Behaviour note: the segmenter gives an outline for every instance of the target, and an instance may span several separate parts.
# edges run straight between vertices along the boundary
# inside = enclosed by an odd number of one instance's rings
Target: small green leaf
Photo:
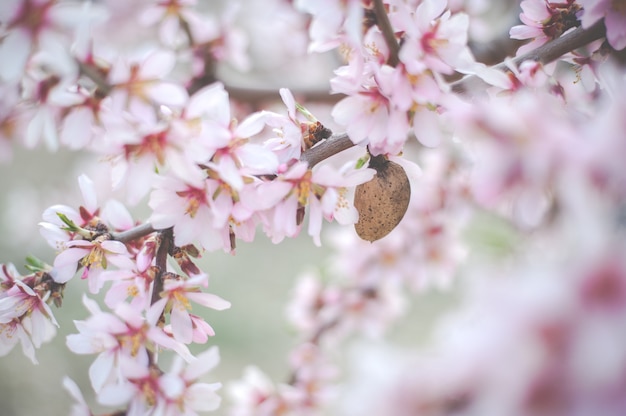
[[[64,214],[60,212],[56,212],[57,215],[61,220],[68,227],[61,228],[67,231],[74,232],[78,232],[80,229],[77,225]]]
[[[25,260],[26,261],[25,268],[32,272],[47,271],[51,268],[45,263],[39,259],[32,255],[28,255]]]
[[[295,103],[296,109],[308,119],[309,121],[314,122],[314,123],[318,121],[316,117],[308,110],[300,104],[299,103]]]

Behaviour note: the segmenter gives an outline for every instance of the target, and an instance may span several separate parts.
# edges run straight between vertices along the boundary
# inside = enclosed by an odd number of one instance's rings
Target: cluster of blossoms
[[[19,342],[24,353],[33,363],[37,363],[35,355],[35,348],[39,348],[43,343],[48,341],[55,335],[58,324],[49,306],[52,302],[60,307],[64,285],[56,282],[52,278],[45,270],[39,270],[28,276],[21,276],[12,264],[2,264],[0,274],[0,355],[7,355]]]
[[[260,229],[274,244],[299,235],[303,228],[319,247],[324,220],[350,226],[360,217],[348,193],[381,173],[366,166],[367,159],[351,160],[339,167],[312,156],[345,138],[371,155],[399,162],[416,189],[398,229],[374,244],[357,241],[353,233],[336,233],[337,256],[323,277],[309,274],[299,281],[287,313],[300,339],[290,355],[290,378],[275,384],[254,366],[231,389],[233,415],[314,414],[336,405],[339,367],[332,349],[355,333],[380,337],[407,312],[408,295],[434,287],[445,290],[462,280],[468,287],[467,303],[437,351],[458,365],[439,382],[439,362],[411,364],[411,375],[394,368],[376,370],[397,375],[389,386],[347,413],[408,413],[519,414],[556,410],[574,414],[598,410],[617,415],[624,409],[624,317],[626,264],[622,261],[626,173],[619,155],[625,154],[624,69],[603,60],[610,51],[626,48],[626,12],[619,1],[522,1],[521,25],[511,29],[511,38],[532,40],[517,51],[520,56],[577,28],[590,29],[603,19],[607,44],[562,55],[560,65],[544,66],[542,60],[504,62],[504,71],[477,62],[469,46],[471,2],[375,0],[295,1],[295,8],[309,16],[310,52],[338,49],[345,62],[330,81],[331,93],[343,95],[329,113],[347,135],[334,135],[285,88],[279,90],[285,111],[245,110],[232,104],[228,88],[218,79],[217,64],[248,69],[245,32],[232,26],[239,10],[230,3],[219,18],[203,12],[195,0],[142,1],[127,5],[111,0],[99,3],[52,0],[11,0],[0,5],[0,156],[7,159],[13,143],[93,152],[110,167],[111,183],[124,199],[101,202],[88,176],[78,178],[84,201],[78,209],[58,204],[44,211],[41,233],[58,254],[50,266],[32,260],[30,275],[23,276],[9,263],[0,269],[0,355],[20,344],[25,354],[35,362],[34,349],[52,338],[58,325],[48,304],[60,305],[64,286],[79,274],[93,295],[102,295],[106,310],[86,295],[83,300],[90,317],[75,322],[78,333],[67,336],[67,346],[73,353],[97,355],[88,374],[98,402],[130,415],[190,415],[220,407],[219,383],[205,383],[202,378],[220,362],[216,346],[194,356],[188,345],[206,344],[216,331],[191,305],[224,311],[231,303],[208,291],[209,276],[193,260],[208,251],[235,252],[237,240],[252,242]],[[92,415],[78,387],[68,378],[64,384],[76,401],[74,415]],[[468,80],[482,80],[482,92],[469,99],[458,93]],[[150,210],[145,221],[135,221],[127,208],[145,202]],[[170,371],[162,370],[159,357],[166,351],[175,355]],[[471,336],[462,330],[468,316],[479,321]],[[121,49],[123,38],[137,35],[136,48]],[[519,357],[517,368],[505,371],[510,356]],[[406,154],[419,159],[422,169],[405,160]],[[603,358],[598,369],[590,361],[596,355]]]

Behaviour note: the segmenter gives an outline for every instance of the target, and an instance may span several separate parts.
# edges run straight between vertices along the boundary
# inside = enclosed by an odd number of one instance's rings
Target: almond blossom
[[[452,14],[447,8],[447,0],[425,0],[416,9],[411,21],[405,21],[412,16],[408,13],[397,13],[398,27],[406,31],[407,37],[399,53],[399,58],[405,65],[409,74],[421,74],[427,69],[443,74],[450,74],[455,69],[462,68],[468,64],[462,60],[467,58],[468,53],[467,46],[467,33],[469,25],[469,20],[467,15],[463,13]]]
[[[529,39],[532,41],[518,48],[517,54],[521,55],[542,45],[548,41],[557,38],[570,29],[579,25],[578,14],[579,16],[582,5],[573,0],[569,0],[565,2],[552,2],[544,0],[525,0],[519,4],[524,12],[519,15],[523,25],[514,26],[510,31],[510,38],[524,40]]]
[[[97,238],[93,241],[81,240],[73,240],[66,243],[66,249],[55,258],[52,274],[55,280],[59,283],[65,283],[71,279],[79,269],[83,269],[81,276],[82,279],[87,279],[91,293],[97,293],[102,287],[104,283],[100,277],[102,271],[108,267],[109,263],[115,265],[124,265],[129,255],[128,251],[125,245],[118,241]]]
[[[115,309],[115,313],[103,312],[95,301],[84,297],[83,302],[91,314],[87,320],[81,321],[74,321],[79,333],[68,335],[67,340],[67,345],[70,350],[78,354],[98,354],[89,371],[91,383],[96,392],[100,391],[107,385],[125,382],[117,368],[123,369],[123,365],[147,367],[149,362],[149,352],[158,347],[174,350],[188,361],[193,360],[193,356],[185,346],[172,338],[156,325],[160,315],[159,311],[151,309],[144,315],[142,310],[134,309],[127,304],[119,304]]]
[[[200,291],[200,287],[204,287],[208,286],[208,277],[205,273],[185,279],[165,279],[163,290],[160,294],[161,299],[153,304],[154,313],[161,312],[165,310],[170,311],[170,321],[171,329],[174,339],[185,344],[191,343],[194,337],[195,330],[194,325],[198,317],[188,313],[191,308],[191,301],[199,304],[205,307],[217,310],[222,310],[230,308],[230,303],[216,295]]]
[[[188,99],[188,95],[185,89],[176,83],[163,80],[172,70],[176,61],[175,54],[165,51],[155,51],[146,57],[139,63],[131,62],[121,57],[115,62],[109,72],[108,79],[113,88],[112,96],[114,108],[128,108],[132,110],[136,107],[143,106],[149,106],[153,104],[162,104],[167,106],[182,107]]]
[[[307,162],[297,162],[280,175],[271,183],[259,186],[257,195],[264,194],[263,200],[271,201],[272,208],[260,213],[264,229],[274,242],[278,242],[287,237],[293,237],[299,233],[305,207],[309,212],[308,232],[317,246],[321,245],[320,236],[323,219],[330,221],[335,219],[342,224],[352,224],[357,221],[358,215],[355,208],[346,197],[347,187],[355,186],[372,178],[375,173],[373,169],[354,169],[353,164],[349,162],[338,171],[334,168],[328,165],[321,165],[312,170],[308,169]],[[339,171],[341,176],[336,178]]]
[[[582,14],[580,17],[582,27],[588,28],[604,17],[604,23],[606,27],[606,37],[610,45],[617,50],[623,50],[626,46],[626,8],[621,0],[578,0],[583,9]]]
[[[298,0],[295,5],[298,9],[313,15],[313,20],[309,29],[309,33],[311,40],[309,50],[316,52],[323,52],[336,47],[343,42],[356,46],[360,43],[361,35],[361,24],[364,14],[361,0],[351,0],[344,2],[339,2],[331,0],[318,1],[308,0]]]
[[[76,27],[82,22],[91,20],[80,5],[68,3],[60,3],[55,0],[9,0],[0,9],[0,22],[3,22],[3,40],[0,44],[0,60],[5,63],[0,68],[0,78],[6,81],[13,81],[20,78],[33,51],[43,42],[59,42],[64,43],[68,37],[67,30]]]
[[[147,307],[149,300],[151,285],[154,280],[156,270],[148,263],[142,263],[141,260],[132,261],[129,257],[127,261],[120,258],[118,263],[119,269],[115,270],[105,270],[100,273],[99,280],[102,282],[112,281],[112,286],[106,291],[105,300],[107,306],[112,309],[129,298],[131,306],[137,308]]]
[[[50,246],[58,250],[62,250],[65,246],[65,243],[74,238],[77,230],[69,231],[67,225],[58,214],[61,214],[79,228],[86,228],[97,226],[97,217],[100,211],[100,206],[98,202],[96,191],[93,181],[87,175],[80,175],[78,181],[84,203],[78,210],[65,205],[54,205],[46,209],[42,215],[44,222],[39,223],[41,228],[40,232]]]
[[[272,152],[257,144],[250,143],[249,138],[259,133],[265,126],[263,113],[254,113],[240,123],[232,118],[231,114],[228,94],[221,83],[215,83],[197,92],[190,101],[185,112],[185,118],[191,122],[195,121],[201,123],[202,131],[199,137],[210,153],[208,159],[205,164],[218,174],[220,179],[236,191],[240,190],[244,183],[245,176],[253,175],[270,174],[274,173],[278,165],[276,157]]]
[[[35,356],[35,348],[39,348],[43,343],[51,340],[56,333],[56,329],[59,325],[47,303],[59,295],[59,285],[55,288],[50,283],[48,274],[42,273],[21,277],[12,264],[2,264],[0,270],[0,355],[7,355],[19,341],[24,353],[33,363],[37,363]]]
[[[213,411],[219,407],[221,400],[216,391],[221,387],[221,383],[204,383],[198,382],[199,378],[216,366],[219,361],[218,349],[214,347],[198,355],[197,359],[193,364],[183,369],[181,361],[174,362],[171,372],[164,373],[152,367],[141,366],[131,361],[124,363],[122,371],[126,381],[113,385],[105,386],[98,395],[98,402],[110,406],[127,405],[129,414],[141,414],[152,413],[166,416],[185,415],[197,415],[197,412]]]

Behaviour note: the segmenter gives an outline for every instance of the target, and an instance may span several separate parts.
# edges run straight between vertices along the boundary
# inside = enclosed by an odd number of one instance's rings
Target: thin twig
[[[399,53],[400,47],[396,39],[395,34],[390,22],[382,0],[374,0],[374,10],[376,17],[376,23],[383,35],[386,43],[389,49],[389,56],[387,64],[393,67],[397,66],[399,62]]]
[[[78,65],[80,73],[93,81],[97,88],[98,92],[101,96],[107,96],[111,92],[113,88],[101,74],[97,71],[95,67],[87,64],[77,59],[76,61]]]
[[[318,163],[340,152],[348,149],[354,146],[354,145],[346,133],[341,133],[339,134],[333,134],[330,138],[314,147],[309,149],[302,153],[300,160],[308,162],[310,168]]]
[[[146,222],[128,230],[122,232],[116,233],[111,233],[112,239],[125,243],[148,235],[156,231],[150,223]]]
[[[605,36],[606,30],[602,20],[586,30],[580,27],[525,54],[512,59],[511,63],[518,67],[521,63],[531,60],[546,64],[555,60],[567,53],[586,45]],[[451,84],[452,92],[463,94],[483,89],[489,85],[476,75],[471,75]],[[492,67],[502,71],[507,71],[508,67],[506,61]]]
[[[153,284],[151,300],[151,304],[155,303],[160,299],[160,295],[163,289],[163,276],[167,271],[167,259],[173,237],[173,228],[169,228],[164,230],[160,231],[159,245],[155,259],[155,264],[158,270],[155,276]]]

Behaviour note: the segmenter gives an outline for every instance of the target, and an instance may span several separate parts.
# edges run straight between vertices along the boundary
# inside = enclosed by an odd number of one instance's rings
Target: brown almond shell
[[[354,204],[359,213],[359,219],[354,228],[361,239],[372,242],[381,239],[390,233],[401,221],[407,210],[411,192],[409,180],[404,169],[399,164],[388,160],[383,156],[375,156],[370,161],[370,167],[376,170],[376,175],[369,182],[356,186]]]

